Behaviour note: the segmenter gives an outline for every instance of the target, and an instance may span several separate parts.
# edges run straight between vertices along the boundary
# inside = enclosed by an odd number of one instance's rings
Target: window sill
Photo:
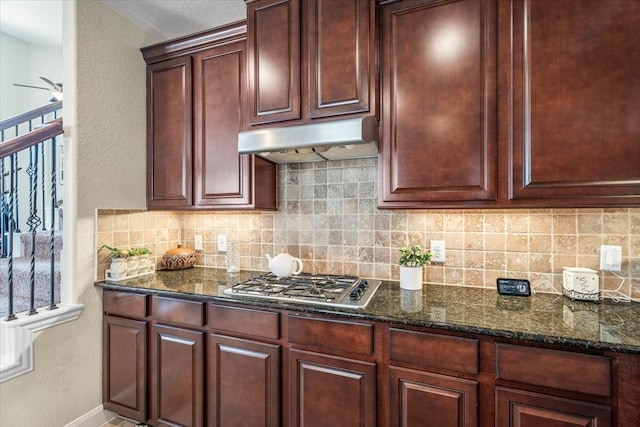
[[[37,314],[29,316],[24,313],[17,314],[17,319],[10,321],[0,320],[0,341],[1,345],[0,358],[0,383],[11,379],[33,370],[33,333],[71,321],[76,320],[82,312],[84,306],[80,304],[73,304],[69,305],[61,304],[54,311],[41,308]]]

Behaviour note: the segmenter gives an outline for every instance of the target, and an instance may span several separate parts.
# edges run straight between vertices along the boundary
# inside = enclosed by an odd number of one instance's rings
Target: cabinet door
[[[154,325],[152,329],[151,346],[151,376],[150,381],[151,417],[153,425],[164,426],[203,426],[203,398],[204,388],[203,383],[204,333],[166,326]]]
[[[147,199],[149,208],[187,207],[192,205],[192,112],[191,57],[182,57],[147,66]]]
[[[516,0],[503,3],[500,16],[503,21],[501,37],[501,52],[506,60],[501,89],[501,104],[504,108],[504,121],[501,126],[511,182],[510,196],[515,203],[546,205],[616,205],[640,203],[640,72],[640,36],[640,2],[633,0],[566,0],[558,2]]]
[[[238,134],[242,129],[242,115],[244,86],[245,56],[245,42],[242,41],[196,54],[194,60],[194,124],[195,160],[194,164],[195,180],[195,204],[202,206],[248,206],[252,203],[251,192],[253,161],[253,156],[238,154]]]
[[[210,360],[208,377],[209,381],[208,391],[209,395],[209,426],[271,426],[276,427],[280,425],[280,401],[279,397],[280,387],[280,346],[212,334],[209,336],[208,351]]]
[[[375,31],[375,5],[373,0],[314,0],[308,2],[307,23],[306,32],[308,39],[307,59],[308,63],[310,118],[370,111],[370,96],[375,90]]]
[[[611,408],[605,406],[544,395],[498,387],[496,391],[496,427],[509,427],[513,426],[526,427],[583,427],[588,426],[611,427]]]
[[[390,426],[400,426],[407,427],[420,425],[427,426],[450,427],[473,427],[478,425],[478,383],[474,381],[395,367],[389,367],[390,402]]]
[[[249,89],[248,120],[250,124],[270,123],[300,118],[300,9],[299,0],[260,0],[247,4],[248,66]]]
[[[147,383],[146,379],[147,371],[147,323],[143,321],[138,321],[105,315],[103,319],[103,399],[105,408],[123,416],[143,422],[147,420],[146,407]]]
[[[382,127],[380,207],[406,207],[471,206],[494,203],[497,198],[496,70],[497,24],[495,0],[472,0],[450,1],[414,0],[395,3],[382,7]]]
[[[315,426],[372,427],[376,425],[376,364],[297,350],[289,350],[289,425],[307,427]]]

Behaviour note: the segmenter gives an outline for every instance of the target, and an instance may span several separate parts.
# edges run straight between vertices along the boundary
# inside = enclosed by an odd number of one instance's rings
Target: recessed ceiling
[[[202,31],[246,18],[245,0],[99,0],[104,4],[122,15],[132,22],[163,41]],[[62,0],[0,0],[0,31],[29,43],[60,48],[62,44]]]

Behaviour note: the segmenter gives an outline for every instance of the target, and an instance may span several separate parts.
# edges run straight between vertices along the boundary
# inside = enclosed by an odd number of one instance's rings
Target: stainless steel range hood
[[[378,156],[377,136],[378,130],[378,122],[374,116],[361,118],[347,119],[288,127],[272,128],[243,132],[239,133],[238,146],[240,153],[253,153],[277,163],[293,163],[328,160],[339,160],[372,157]]]

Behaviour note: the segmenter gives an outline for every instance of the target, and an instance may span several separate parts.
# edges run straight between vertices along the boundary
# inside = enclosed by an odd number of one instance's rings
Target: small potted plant
[[[149,255],[152,252],[148,248],[144,247],[133,249],[137,255],[138,259],[138,273],[144,273],[148,272],[150,266]]]
[[[428,251],[423,251],[419,245],[415,245],[410,247],[404,247],[400,249],[400,287],[403,289],[414,290],[418,290],[422,288],[423,266],[429,264],[431,257],[431,253]]]
[[[130,255],[129,250],[125,249],[121,249],[116,247],[112,247],[107,245],[103,245],[103,247],[109,250],[109,256],[111,260],[110,270],[114,275],[119,277],[127,275],[127,259]]]

